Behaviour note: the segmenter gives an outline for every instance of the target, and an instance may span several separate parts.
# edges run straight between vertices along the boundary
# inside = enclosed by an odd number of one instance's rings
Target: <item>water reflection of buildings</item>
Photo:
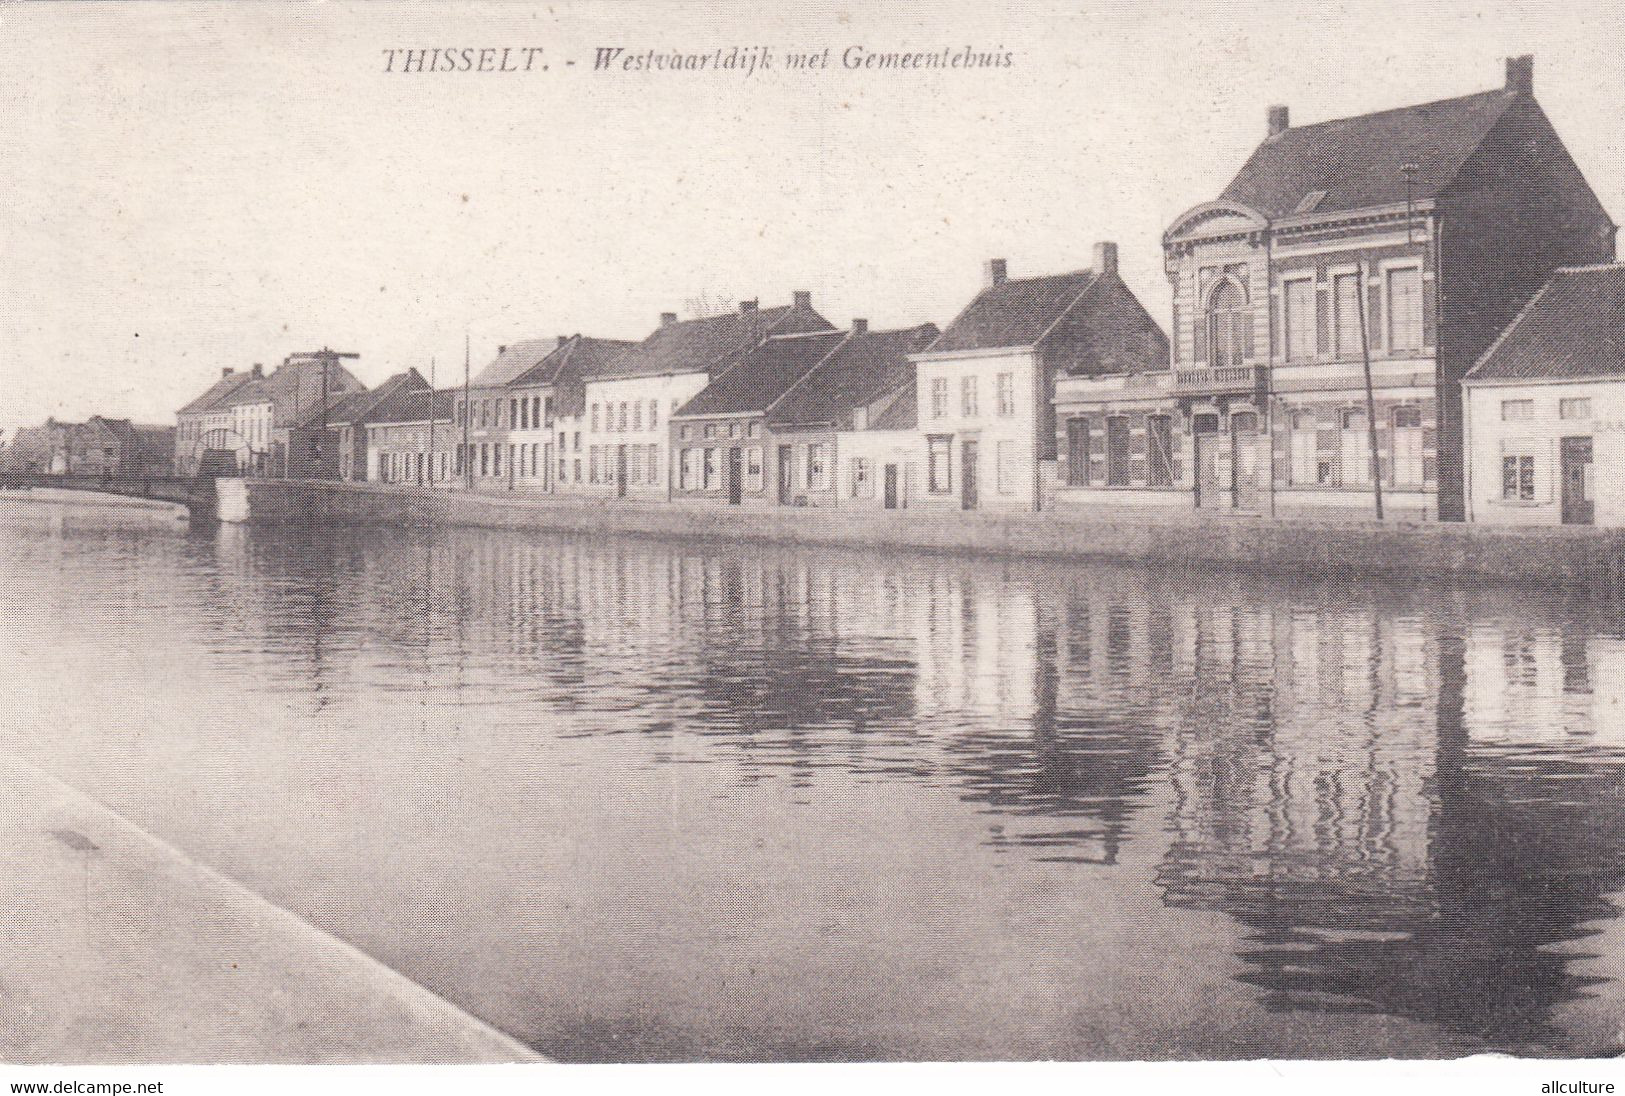
[[[1171,904],[1224,911],[1251,929],[1241,978],[1262,988],[1271,1009],[1396,1016],[1438,1025],[1470,1044],[1550,1048],[1552,1011],[1585,991],[1585,981],[1553,945],[1587,935],[1587,922],[1617,914],[1605,897],[1625,882],[1625,832],[1616,823],[1625,789],[1625,758],[1609,749],[1616,730],[1593,721],[1614,704],[1595,700],[1599,673],[1610,678],[1609,695],[1625,685],[1616,642],[1550,627],[1458,622],[1325,605],[1295,610],[1216,609],[1198,614],[1188,696],[1173,726],[1171,845],[1158,879]]]
[[[1581,606],[1463,605],[1427,592],[1380,602],[1358,591],[1151,577],[1139,571],[812,551],[448,532],[404,537],[363,532],[318,543],[270,536],[220,551],[216,579],[283,652],[305,650],[317,681],[365,660],[423,661],[491,705],[489,717],[544,733],[642,737],[650,764],[702,762],[743,782],[904,782],[948,791],[985,815],[984,841],[1012,860],[1045,862],[1059,887],[1150,862],[1166,904],[1224,913],[1246,928],[1240,974],[1272,1009],[1401,1017],[1439,1026],[1469,1045],[1549,1048],[1552,1012],[1587,989],[1571,954],[1625,882],[1624,638]]]

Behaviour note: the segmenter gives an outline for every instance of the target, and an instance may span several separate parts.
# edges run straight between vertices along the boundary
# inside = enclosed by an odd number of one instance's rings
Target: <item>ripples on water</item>
[[[550,1054],[566,1058],[1161,1058],[1616,1053],[1625,1011],[1625,932],[1616,918],[1625,877],[1625,615],[1581,600],[1429,587],[1401,590],[1157,574],[1131,568],[485,532],[206,530],[151,514],[0,502],[0,612],[11,635],[1,739],[184,848]]]

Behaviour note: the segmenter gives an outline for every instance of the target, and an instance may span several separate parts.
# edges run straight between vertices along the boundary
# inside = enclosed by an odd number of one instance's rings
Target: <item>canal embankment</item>
[[[0,878],[0,930],[7,942],[0,1007],[0,1060],[16,1064],[183,1063],[472,1063],[536,1060],[538,1055],[372,958],[213,871],[26,761],[0,754],[0,776],[7,788],[7,809],[0,813],[0,834],[12,866]]]
[[[243,520],[258,524],[334,523],[409,526],[455,525],[597,535],[631,535],[706,541],[745,541],[1140,563],[1162,568],[1330,578],[1440,579],[1582,589],[1625,596],[1625,530],[1572,527],[1504,528],[1443,523],[1157,515],[1054,511],[1034,514],[973,512],[862,511],[810,508],[735,509],[712,506],[567,498],[512,492],[487,492],[303,481],[244,480]]]

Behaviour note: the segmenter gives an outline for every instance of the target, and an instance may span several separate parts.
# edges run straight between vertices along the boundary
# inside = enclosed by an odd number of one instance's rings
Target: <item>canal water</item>
[[[564,1060],[1093,1059],[1615,1054],[1625,1042],[1625,611],[1523,592],[1230,579],[1110,566],[479,531],[189,529],[163,512],[0,501],[0,745],[69,781],[175,845],[544,1052]]]

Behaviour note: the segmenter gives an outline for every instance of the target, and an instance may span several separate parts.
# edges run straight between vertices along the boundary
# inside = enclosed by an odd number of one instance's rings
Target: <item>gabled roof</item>
[[[368,424],[422,423],[429,420],[432,400],[433,415],[436,422],[451,422],[455,401],[461,394],[461,389],[443,389],[432,393],[425,387],[420,389],[398,390],[385,399],[367,418]]]
[[[1554,380],[1625,377],[1625,263],[1599,266],[1558,269],[1467,375],[1467,380]]]
[[[558,346],[529,369],[518,375],[508,383],[510,387],[550,384],[556,384],[568,376],[590,376],[621,352],[638,345],[631,341],[586,337],[578,334],[561,341]]]
[[[1325,213],[1404,203],[1407,198],[1406,164],[1415,164],[1409,197],[1416,201],[1431,200],[1445,189],[1519,96],[1512,90],[1497,90],[1289,129],[1263,140],[1223,193],[1222,199],[1242,204],[1271,218],[1302,212]],[[1309,208],[1300,210],[1317,191],[1322,195]]]
[[[273,394],[264,376],[250,376],[250,382],[241,386],[220,402],[220,407],[233,407],[247,404],[273,402]]]
[[[392,376],[373,390],[354,393],[340,397],[328,408],[327,421],[330,427],[337,425],[364,423],[371,420],[385,401],[401,392],[428,390],[428,384],[414,367]]]
[[[205,392],[180,408],[177,414],[181,415],[205,413],[224,405],[224,401],[242,386],[254,379],[251,373],[244,372],[232,372],[215,381]]]
[[[501,348],[497,357],[472,378],[469,387],[478,388],[506,387],[517,377],[532,369],[564,342],[563,337],[527,339]]]
[[[853,410],[913,382],[916,369],[908,356],[925,348],[940,334],[935,324],[927,324],[896,330],[853,333],[791,388],[770,410],[770,422],[792,424],[841,424],[849,419]]]
[[[917,380],[911,379],[899,389],[878,411],[870,416],[869,430],[915,430],[918,425]]]
[[[830,331],[773,337],[744,354],[683,406],[674,417],[693,417],[705,415],[764,412],[846,339],[845,333]]]
[[[1090,287],[1097,277],[1095,270],[1084,270],[1032,278],[1008,280],[983,289],[927,350],[931,354],[998,348],[1033,347]]]
[[[834,330],[831,324],[811,308],[798,308],[792,305],[762,309],[753,308],[712,316],[664,324],[642,341],[611,357],[590,379],[704,372],[715,372],[718,363],[725,363],[770,336]]]

